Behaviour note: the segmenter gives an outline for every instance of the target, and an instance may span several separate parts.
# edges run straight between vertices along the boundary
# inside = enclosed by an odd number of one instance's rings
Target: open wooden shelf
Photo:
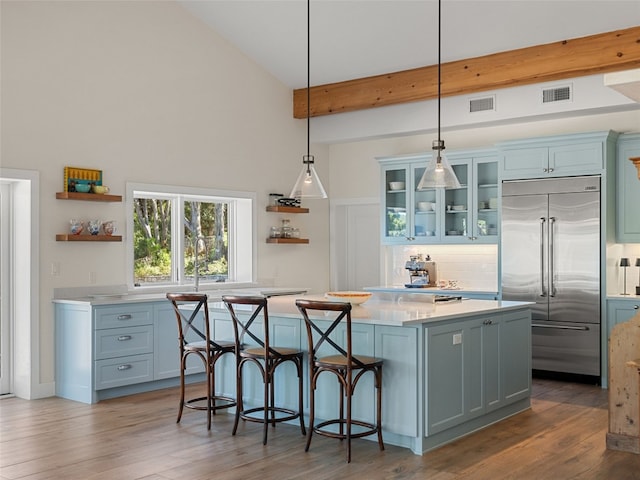
[[[310,209],[301,207],[278,206],[267,206],[266,209],[267,212],[286,213],[295,213],[293,214],[302,213],[308,213]]]
[[[91,193],[69,192],[56,192],[56,199],[69,200],[81,200],[103,202],[121,202],[123,197],[119,195],[99,194]]]
[[[81,235],[65,234],[56,234],[56,241],[93,242],[118,242],[122,241],[122,236],[118,235],[87,235],[79,234]]]
[[[271,238],[267,238],[267,243],[280,244],[307,244],[309,243],[309,239],[299,238],[282,238],[278,237],[274,238],[270,237]]]

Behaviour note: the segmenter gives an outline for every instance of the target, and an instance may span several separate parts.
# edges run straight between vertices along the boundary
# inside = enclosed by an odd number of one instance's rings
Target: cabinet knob
[[[634,310],[638,310],[639,309],[639,305],[634,305]]]
[[[548,170],[549,172],[553,172],[554,170],[554,168],[549,168]]]
[[[543,172],[546,173],[549,171],[547,168],[543,168]]]

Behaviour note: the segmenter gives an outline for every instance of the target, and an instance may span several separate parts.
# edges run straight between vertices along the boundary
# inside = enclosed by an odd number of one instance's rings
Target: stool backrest
[[[360,360],[353,356],[351,326],[351,313],[352,307],[350,303],[340,302],[317,301],[298,299],[296,305],[301,313],[305,323],[308,339],[310,362],[315,361],[318,357],[318,352],[323,345],[327,344],[333,347],[334,352],[345,357],[348,361],[346,363],[349,371],[353,364],[361,368],[365,366]],[[331,337],[331,335],[342,321],[346,323],[346,349],[335,342]],[[323,318],[322,323],[313,321],[309,316],[309,311],[316,311],[329,312],[330,318]],[[330,319],[330,323],[325,322]]]
[[[172,304],[176,317],[178,329],[178,339],[181,350],[185,345],[194,341],[206,341],[207,347],[220,348],[211,338],[210,330],[208,306],[207,302],[208,298],[207,294],[184,293],[167,293],[166,297]]]
[[[277,352],[271,348],[270,343],[267,298],[262,296],[240,296],[226,295],[221,298],[230,313],[232,320],[236,345],[238,347],[246,343],[245,337],[248,337],[261,347],[262,347],[272,355],[277,355]],[[254,307],[251,313],[248,317],[239,315],[238,305],[248,305]],[[261,317],[264,323],[261,329],[255,321]]]

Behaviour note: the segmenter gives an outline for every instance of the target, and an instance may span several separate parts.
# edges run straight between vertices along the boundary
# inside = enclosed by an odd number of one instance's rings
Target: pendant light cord
[[[441,0],[439,0],[438,5],[438,89],[437,87],[438,93],[437,103],[438,113],[437,138],[439,147],[441,144],[441,79]],[[438,157],[441,155],[438,153]]]
[[[306,160],[308,161],[311,159],[310,150],[310,0],[307,0],[307,156]],[[308,162],[307,164],[308,171],[310,168]]]

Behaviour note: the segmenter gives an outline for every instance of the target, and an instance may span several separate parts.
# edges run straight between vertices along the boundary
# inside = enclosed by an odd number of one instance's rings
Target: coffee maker
[[[426,260],[421,253],[416,255],[411,255],[410,260],[406,262],[405,267],[410,273],[410,282],[404,286],[410,288],[422,288],[435,287],[437,280],[436,266],[434,260],[433,262],[427,253]]]

